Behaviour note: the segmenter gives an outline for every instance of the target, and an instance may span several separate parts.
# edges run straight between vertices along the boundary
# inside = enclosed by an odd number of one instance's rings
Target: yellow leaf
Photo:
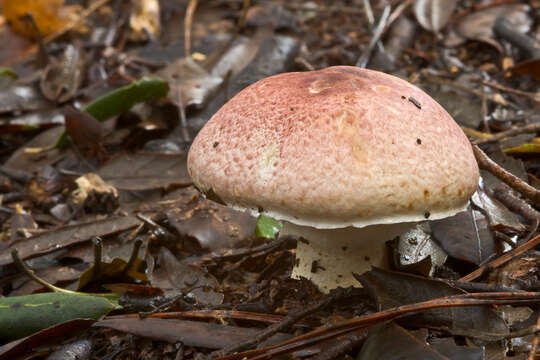
[[[523,144],[519,146],[506,149],[504,149],[504,152],[508,154],[533,154],[540,153],[540,142],[536,141],[533,143],[529,143]]]
[[[42,36],[46,36],[51,33],[63,28],[75,15],[74,11],[77,7],[71,7],[63,6],[64,0],[12,0],[2,2],[2,11],[4,16],[10,25],[12,30],[24,36],[32,39],[36,39],[37,35],[31,23],[25,17],[26,14],[31,14]]]

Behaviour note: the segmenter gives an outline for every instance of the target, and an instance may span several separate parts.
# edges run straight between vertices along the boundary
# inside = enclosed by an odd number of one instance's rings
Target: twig
[[[372,52],[375,46],[381,38],[384,29],[387,23],[390,12],[390,6],[386,6],[379,20],[379,22],[373,32],[372,38],[367,48],[356,62],[356,66],[360,67],[365,68],[370,58]]]
[[[216,351],[210,355],[211,358],[222,357],[229,354],[247,349],[256,345],[267,339],[278,332],[283,330],[289,327],[301,319],[319,310],[340,299],[350,295],[346,289],[339,288],[327,296],[326,296],[321,300],[295,313],[290,313],[279,322],[268,327],[253,339]]]
[[[361,329],[346,335],[346,337],[338,343],[332,346],[331,346],[315,356],[309,359],[311,360],[330,360],[340,358],[347,353],[363,342],[366,338],[368,334],[365,329]]]
[[[185,57],[191,57],[191,31],[194,13],[196,9],[198,4],[198,0],[190,0],[185,14],[184,25],[184,30],[185,52]]]
[[[19,271],[26,275],[31,279],[52,291],[57,292],[71,294],[81,294],[70,290],[63,289],[55,286],[49,283],[35,275],[34,272],[27,267],[19,256],[18,252],[15,248],[11,253],[13,259],[13,263],[15,264]]]
[[[514,136],[526,133],[535,133],[540,132],[540,123],[533,123],[524,126],[512,128],[508,130],[502,131],[495,134],[486,138],[476,139],[473,143],[480,145],[480,144],[493,143],[505,138]]]
[[[518,90],[519,89],[508,88],[498,84],[486,81],[478,80],[471,80],[481,83],[482,85],[490,87],[500,91],[526,97],[534,101],[538,101],[540,100],[540,96],[535,93]]]
[[[268,359],[277,355],[292,351],[305,346],[310,343],[309,340],[317,342],[338,336],[384,321],[393,319],[409,313],[440,308],[468,306],[479,306],[501,304],[514,304],[524,302],[540,302],[540,292],[501,292],[499,293],[474,293],[454,295],[401,306],[362,316],[354,319],[348,320],[336,325],[326,328],[314,330],[305,334],[288,340],[280,344],[264,348],[231,355],[220,358],[219,360],[258,359]]]
[[[473,144],[472,148],[476,159],[480,168],[486,170],[515,190],[523,195],[535,204],[540,205],[540,191],[539,191],[519,178],[505,170],[492,160],[477,146]]]
[[[473,280],[479,277],[489,270],[498,267],[512,259],[518,256],[540,244],[540,235],[537,236],[520,246],[505,253],[496,259],[481,267],[467,275],[463,277],[458,280],[460,282],[468,282]]]
[[[532,343],[530,351],[528,356],[528,360],[534,360],[536,357],[536,353],[540,343],[540,317],[539,315],[536,325],[535,336]]]
[[[251,0],[243,0],[243,5],[241,14],[238,22],[238,26],[239,28],[243,28],[246,22],[248,11],[251,5]]]
[[[452,88],[470,93],[482,98],[482,91],[465,86],[457,83],[451,80],[436,76],[425,71],[422,71],[423,75],[428,82],[434,83],[439,85],[452,87]],[[496,97],[492,94],[486,94],[486,98],[490,101],[504,106],[512,106],[504,98],[500,97]]]

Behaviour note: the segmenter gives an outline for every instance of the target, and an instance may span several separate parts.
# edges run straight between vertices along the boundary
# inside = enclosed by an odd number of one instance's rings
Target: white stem
[[[292,277],[298,280],[302,277],[312,280],[322,292],[328,293],[331,289],[350,286],[361,287],[358,281],[353,277],[352,273],[361,274],[369,270],[373,266],[388,268],[388,260],[385,242],[394,238],[414,227],[414,222],[404,223],[373,225],[361,228],[350,227],[335,229],[318,229],[306,226],[301,226],[284,221],[280,236],[290,235],[299,237],[296,253],[296,262],[293,270]]]

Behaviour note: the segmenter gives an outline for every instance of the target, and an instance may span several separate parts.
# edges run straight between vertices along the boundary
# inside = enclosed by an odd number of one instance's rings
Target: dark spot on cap
[[[219,141],[218,143],[217,141],[213,143],[213,148],[215,148],[219,145]]]
[[[406,99],[406,96],[403,96],[402,94],[401,99]]]
[[[294,107],[290,107],[290,111],[294,111]]]
[[[421,109],[421,105],[416,99],[411,96],[407,99],[412,103],[419,109]]]
[[[346,246],[342,246],[341,250],[342,248],[342,251],[347,251],[348,247]]]
[[[416,141],[419,146],[422,142],[420,138],[416,138],[418,139]]]
[[[327,270],[324,267],[320,266],[318,260],[313,260],[311,266],[311,273],[315,273],[319,271],[320,270]]]
[[[365,256],[364,259],[367,263],[368,262],[370,261],[370,257],[369,256]]]
[[[427,220],[430,216],[430,213],[431,212],[427,211],[424,213],[424,216]]]
[[[310,243],[308,240],[302,237],[301,237],[297,240],[307,245],[311,244]]]

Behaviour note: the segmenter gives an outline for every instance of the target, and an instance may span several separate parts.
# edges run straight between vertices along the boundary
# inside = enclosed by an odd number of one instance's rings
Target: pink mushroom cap
[[[452,117],[433,99],[419,88],[397,77],[376,71],[347,66],[336,66],[317,71],[285,73],[263,79],[242,90],[222,107],[205,125],[194,140],[188,155],[188,171],[196,186],[203,192],[212,191],[230,206],[264,213],[277,219],[318,228],[364,227],[370,225],[417,221],[444,218],[463,210],[478,184],[479,172],[469,141]]]

